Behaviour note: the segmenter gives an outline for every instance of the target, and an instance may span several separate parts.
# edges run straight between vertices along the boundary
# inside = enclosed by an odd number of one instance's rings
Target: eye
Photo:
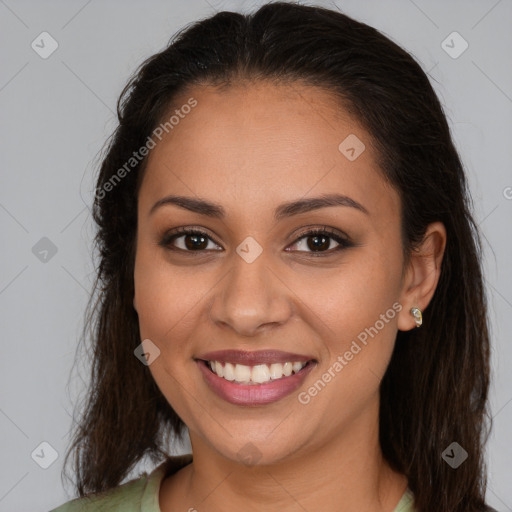
[[[342,235],[335,230],[326,227],[309,230],[301,234],[295,244],[300,247],[310,249],[306,251],[299,250],[299,252],[310,252],[315,256],[329,255],[348,247],[352,247],[353,243],[347,237]],[[334,240],[338,245],[331,249],[331,242]]]
[[[348,238],[337,231],[327,227],[311,229],[301,234],[294,244],[306,250],[293,250],[288,252],[309,252],[314,256],[319,256],[328,255],[354,245]],[[219,250],[220,244],[208,234],[200,229],[196,228],[179,228],[165,234],[159,244],[163,247],[172,251],[193,252],[202,252],[206,250]],[[334,240],[338,245],[331,249],[331,242]],[[214,246],[214,248],[208,247],[210,241]]]
[[[195,228],[180,228],[182,229],[172,231],[166,234],[161,241],[160,245],[171,250],[190,252],[201,252],[208,249],[208,242],[210,241],[218,245],[212,238],[212,237],[202,230]],[[179,242],[181,243],[175,245],[175,242],[182,238],[184,239]],[[177,248],[176,245],[180,245]]]

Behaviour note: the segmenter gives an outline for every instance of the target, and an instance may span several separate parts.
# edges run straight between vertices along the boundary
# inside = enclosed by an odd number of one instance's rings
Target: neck
[[[166,493],[161,495],[162,512],[169,510],[190,510],[205,508],[212,512],[226,510],[226,504],[233,510],[264,510],[270,512],[288,510],[335,510],[346,512],[365,510],[392,512],[405,491],[407,484],[405,476],[393,471],[382,457],[378,433],[378,421],[369,421],[369,416],[360,418],[346,429],[321,445],[299,446],[293,455],[273,464],[248,466],[221,456],[199,437],[191,433],[194,461],[173,478],[174,485],[168,485]],[[171,508],[171,500],[174,506],[179,502],[179,507]]]

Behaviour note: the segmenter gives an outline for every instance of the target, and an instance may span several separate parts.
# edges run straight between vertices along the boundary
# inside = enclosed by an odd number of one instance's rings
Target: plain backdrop
[[[0,300],[2,348],[0,380],[0,511],[46,511],[74,497],[71,488],[62,484],[61,472],[75,398],[87,381],[87,368],[70,377],[94,270],[92,254],[91,190],[98,163],[98,152],[115,125],[115,103],[129,76],[145,58],[165,47],[173,33],[185,25],[220,10],[251,11],[263,2],[187,0],[102,2],[98,0],[48,1],[0,0],[0,72],[1,152],[0,220],[2,244],[0,254]],[[512,313],[511,229],[512,211],[512,30],[512,4],[511,0],[451,1],[402,0],[361,2],[350,0],[335,2],[340,11],[377,28],[413,54],[428,74],[443,104],[471,186],[476,218],[484,234],[486,280],[491,325],[493,380],[490,400],[495,425],[488,446],[489,487],[487,501],[500,512],[512,510],[512,371],[511,317]],[[331,8],[335,4],[327,1],[315,3]],[[189,450],[187,445],[176,448],[176,453]]]

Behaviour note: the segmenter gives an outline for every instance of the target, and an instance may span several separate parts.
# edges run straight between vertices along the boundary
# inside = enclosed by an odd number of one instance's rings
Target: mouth
[[[258,385],[282,379],[298,373],[309,364],[313,364],[313,359],[306,362],[293,361],[288,361],[284,363],[260,364],[252,366],[225,362],[206,360],[199,360],[213,373],[222,378],[235,384],[252,385]]]
[[[229,350],[213,352],[201,355],[195,359],[209,387],[220,397],[232,404],[252,406],[269,404],[287,396],[300,386],[311,370],[316,366],[317,361],[314,357],[277,351],[246,352]]]

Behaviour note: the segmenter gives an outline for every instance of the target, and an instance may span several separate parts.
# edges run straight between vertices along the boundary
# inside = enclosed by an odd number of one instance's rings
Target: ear
[[[446,244],[446,229],[443,223],[437,222],[428,225],[423,241],[419,246],[411,252],[410,261],[403,280],[400,301],[403,307],[398,316],[398,330],[407,331],[417,327],[414,318],[410,312],[411,307],[416,307],[423,311],[428,305],[434,294],[440,275],[442,261]]]

